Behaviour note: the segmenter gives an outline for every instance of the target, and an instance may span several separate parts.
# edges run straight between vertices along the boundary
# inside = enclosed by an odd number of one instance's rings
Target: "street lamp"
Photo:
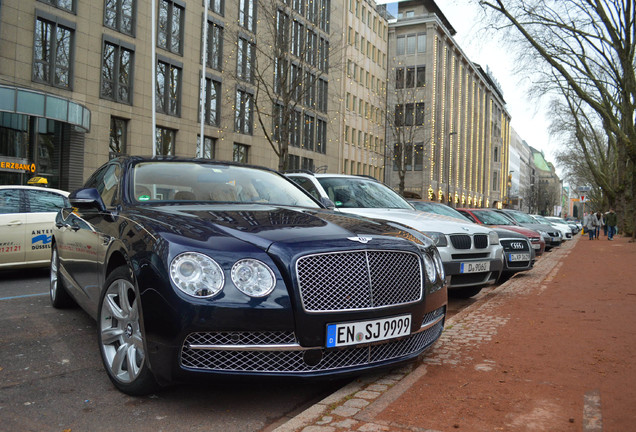
[[[447,163],[447,167],[446,174],[447,172],[446,191],[446,197],[447,205],[451,200],[449,199],[450,195],[449,188],[450,184],[451,174],[450,175],[451,167],[451,158],[450,154],[451,142],[451,136],[453,135],[457,135],[457,132],[449,132],[448,135],[448,142]]]
[[[508,175],[507,184],[507,206],[508,208],[512,208],[510,194],[512,182],[512,174],[514,171],[515,170],[510,170]]]

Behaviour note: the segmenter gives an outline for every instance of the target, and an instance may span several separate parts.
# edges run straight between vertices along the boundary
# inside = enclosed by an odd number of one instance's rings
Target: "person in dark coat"
[[[613,208],[610,208],[610,209],[606,216],[605,221],[605,222],[607,226],[608,236],[608,240],[613,240],[613,236],[616,234],[617,230],[617,216]]]

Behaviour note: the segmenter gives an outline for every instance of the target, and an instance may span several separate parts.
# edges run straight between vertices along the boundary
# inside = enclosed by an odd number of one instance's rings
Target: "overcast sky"
[[[502,47],[502,43],[495,38],[485,37],[479,32],[480,26],[478,17],[481,12],[480,8],[468,0],[436,0],[438,5],[456,31],[455,39],[470,60],[490,69],[493,76],[500,84],[504,93],[507,109],[511,116],[511,125],[528,144],[544,152],[546,159],[556,165],[554,154],[556,143],[550,140],[548,132],[549,124],[545,116],[545,108],[530,99],[527,93],[527,87],[522,77],[513,75],[513,67],[514,55],[507,52]]]

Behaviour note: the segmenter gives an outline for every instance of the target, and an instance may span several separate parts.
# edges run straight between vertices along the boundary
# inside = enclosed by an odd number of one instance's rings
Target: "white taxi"
[[[56,214],[59,209],[70,206],[67,196],[68,192],[62,190],[32,186],[7,186],[0,186],[0,269],[32,267],[45,267],[50,265],[52,230]]]

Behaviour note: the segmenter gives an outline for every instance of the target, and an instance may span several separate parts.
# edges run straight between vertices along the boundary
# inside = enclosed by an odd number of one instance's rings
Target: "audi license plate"
[[[327,340],[326,347],[334,347],[366,343],[385,340],[409,335],[411,326],[411,314],[376,320],[362,321],[346,323],[331,324],[327,325]]]
[[[461,263],[460,269],[460,273],[468,273],[485,272],[490,270],[490,261],[485,261],[483,262],[475,262]]]
[[[509,254],[509,258],[508,260],[512,262],[515,261],[529,261],[530,259],[530,254],[528,253],[511,253]]]

